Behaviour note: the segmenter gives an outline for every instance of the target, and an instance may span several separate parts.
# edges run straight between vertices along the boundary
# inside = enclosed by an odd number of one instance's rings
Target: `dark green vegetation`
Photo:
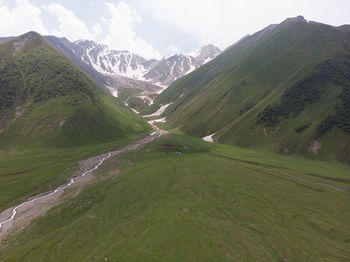
[[[350,87],[350,56],[346,56],[338,59],[341,61],[333,60],[328,60],[316,67],[316,71],[305,78],[297,82],[283,93],[281,97],[281,101],[277,104],[270,105],[265,108],[263,112],[258,115],[258,121],[264,123],[268,126],[275,126],[284,118],[288,118],[291,116],[295,117],[301,113],[304,109],[306,104],[313,104],[317,102],[325,91],[325,85],[330,84],[344,86],[344,91],[340,94],[339,98],[344,100],[341,104],[346,106],[346,97]],[[349,108],[342,106],[339,115],[345,114],[350,114]],[[344,123],[341,127],[350,134],[350,126],[347,126],[348,123]],[[340,116],[340,121],[342,120]]]
[[[44,39],[34,33],[29,33],[1,46],[0,57],[6,57],[8,50],[13,47],[12,53],[16,54],[16,57],[7,59],[1,63],[2,68],[0,72],[0,109],[14,108],[17,105],[21,105],[26,101],[36,103],[48,100],[52,98],[68,96],[74,96],[74,102],[78,102],[85,99],[89,101],[95,102],[97,90],[92,80],[84,75],[81,71],[74,67],[62,56],[47,44]]]
[[[321,123],[317,128],[317,135],[320,137],[326,133],[331,129],[335,127],[338,127],[342,129],[349,134],[350,134],[350,84],[348,87],[344,88],[340,95],[339,96],[339,100],[342,102],[334,109],[336,109],[336,113],[332,115],[328,115]]]
[[[9,236],[0,248],[0,261],[346,261],[350,255],[349,202],[350,185],[349,168],[335,162],[317,162],[293,156],[282,156],[266,151],[256,151],[217,144],[210,144],[194,138],[173,135],[150,144],[136,152],[120,155],[107,161],[97,173],[97,180],[75,197],[50,210],[45,216],[36,220],[20,234]],[[179,151],[183,154],[174,154]]]
[[[133,113],[116,99],[105,93],[84,73],[51,46],[38,34],[30,32],[0,45],[0,150],[0,211],[34,194],[40,193],[63,183],[71,174],[70,170],[77,166],[78,161],[118,146],[124,145],[143,136],[151,130],[144,120]]]
[[[348,97],[350,85],[350,41],[349,26],[335,27],[306,21],[300,17],[288,19],[279,25],[272,25],[259,32],[243,39],[225,51],[215,59],[188,75],[175,82],[156,99],[156,103],[163,104],[174,102],[165,113],[169,124],[189,134],[202,137],[215,133],[214,141],[252,148],[263,148],[284,153],[295,153],[318,159],[336,159],[350,164],[349,102]]]

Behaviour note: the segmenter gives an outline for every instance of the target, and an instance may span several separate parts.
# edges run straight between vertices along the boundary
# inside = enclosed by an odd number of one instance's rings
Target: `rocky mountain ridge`
[[[191,54],[175,54],[164,57],[160,60],[152,59],[146,59],[139,55],[130,52],[126,50],[120,51],[112,50],[107,46],[102,44],[98,44],[93,41],[87,40],[79,40],[73,43],[80,49],[79,55],[84,62],[89,65],[102,74],[110,76],[120,76],[149,82],[153,84],[165,87],[169,85],[174,81],[199,67],[217,56],[221,51],[220,49],[212,45],[203,46],[199,51]]]

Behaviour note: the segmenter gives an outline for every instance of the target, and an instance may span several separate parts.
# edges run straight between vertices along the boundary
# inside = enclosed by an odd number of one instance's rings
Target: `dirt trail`
[[[59,203],[61,195],[69,188],[78,188],[84,186],[92,177],[92,173],[96,170],[108,159],[116,155],[124,153],[133,150],[154,140],[168,133],[167,132],[158,128],[153,121],[149,121],[149,124],[153,127],[154,132],[146,137],[132,144],[118,150],[105,153],[80,162],[80,170],[71,178],[69,182],[56,188],[55,190],[41,194],[42,195],[35,196],[16,206],[0,212],[0,239],[4,237],[11,230],[19,230],[28,225],[31,220],[44,214],[44,213],[55,205]]]

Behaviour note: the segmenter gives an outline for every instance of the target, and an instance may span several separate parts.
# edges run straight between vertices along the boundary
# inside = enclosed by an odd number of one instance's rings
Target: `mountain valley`
[[[106,45],[87,40],[70,41],[65,37],[44,36],[32,31],[16,37],[0,37],[0,261],[291,261],[348,261],[350,257],[349,199],[350,181],[350,25],[332,26],[307,20],[300,15],[267,27],[234,43],[222,51],[213,45],[206,45],[194,53],[168,55],[159,60],[146,58],[125,50],[112,50]]]

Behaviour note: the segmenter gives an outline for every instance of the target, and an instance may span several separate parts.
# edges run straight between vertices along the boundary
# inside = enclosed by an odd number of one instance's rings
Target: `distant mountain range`
[[[165,57],[160,60],[150,59],[146,59],[139,55],[131,53],[128,51],[122,51],[110,50],[107,45],[98,44],[92,41],[84,40],[80,40],[73,43],[76,47],[75,50],[79,55],[83,61],[91,66],[97,71],[105,75],[112,76],[120,76],[138,80],[146,81],[161,86],[167,86],[177,79],[199,67],[212,59],[220,53],[220,49],[212,45],[203,46],[199,51],[193,54],[175,54]]]
[[[212,45],[203,46],[199,51],[192,54],[176,54],[162,58],[161,60],[151,59],[146,59],[141,56],[125,50],[121,51],[111,50],[107,45],[98,44],[93,41],[87,40],[80,40],[72,43],[65,38],[60,38],[53,36],[45,36],[45,39],[69,58],[99,83],[107,86],[120,87],[135,87],[152,92],[156,92],[161,90],[169,85],[175,80],[192,71],[217,56],[222,50]]]

